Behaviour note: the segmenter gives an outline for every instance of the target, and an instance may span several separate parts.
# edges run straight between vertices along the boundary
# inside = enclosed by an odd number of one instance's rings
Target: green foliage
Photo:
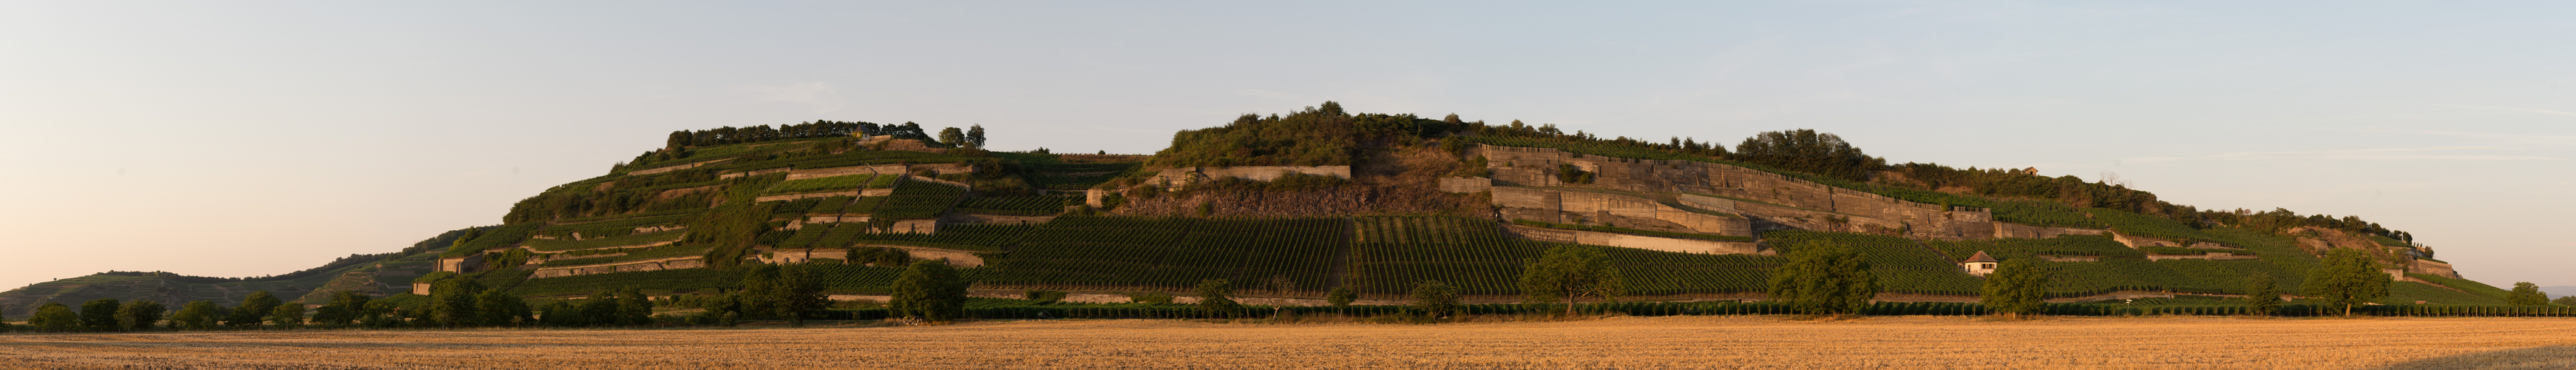
[[[291,329],[302,327],[305,323],[307,311],[307,306],[299,302],[286,302],[275,307],[263,318],[274,327]]]
[[[170,318],[170,324],[172,328],[190,330],[210,330],[218,327],[218,320],[224,315],[220,312],[223,308],[212,302],[200,300],[190,302],[182,306],[180,310],[172,314]]]
[[[1243,306],[1232,299],[1233,289],[1229,281],[1225,279],[1209,279],[1200,281],[1192,294],[1200,300],[1195,305],[1203,312],[1212,316],[1229,318],[1239,316],[1243,310]]]
[[[284,302],[267,291],[257,291],[248,296],[240,306],[234,308],[225,321],[226,325],[238,327],[257,327],[265,320],[265,316],[269,314]]]
[[[2334,306],[2343,307],[2346,315],[2350,315],[2351,307],[2389,295],[2390,277],[2381,271],[2383,267],[2376,258],[2353,249],[2336,249],[2327,256],[2326,263],[2309,276],[2302,288],[2304,295],[2318,298]]]
[[[2560,306],[2576,306],[2576,296],[2563,296],[2552,300],[2551,303]]]
[[[1354,153],[1361,148],[1359,142],[1361,130],[1356,119],[1338,110],[1338,103],[1326,102],[1328,109],[1310,108],[1284,116],[1273,115],[1268,117],[1247,114],[1224,126],[1176,132],[1170,147],[1157,153],[1147,165],[1156,167],[1307,166],[1351,165]]]
[[[1884,159],[1869,156],[1834,134],[1817,132],[1809,129],[1763,132],[1748,138],[1738,145],[1730,157],[1737,160],[1788,170],[1804,172],[1857,181],[1866,181],[1872,172],[1886,166]]]
[[[48,332],[66,332],[78,329],[83,326],[81,322],[82,318],[69,307],[57,302],[47,302],[35,310],[34,314],[27,320],[28,324],[35,329]]]
[[[2016,316],[2041,313],[2046,304],[2044,287],[2049,277],[2049,273],[2036,258],[2007,259],[2001,267],[1987,276],[1979,302],[1995,313]]]
[[[446,279],[433,284],[431,297],[430,316],[431,322],[437,325],[447,327],[467,327],[479,325],[484,321],[475,298],[487,289],[478,279]]]
[[[706,255],[706,262],[713,266],[726,267],[740,263],[763,234],[769,232],[770,208],[777,204],[771,201],[756,204],[723,206],[695,216],[690,221],[690,226],[685,237],[681,239],[681,243],[713,245]]]
[[[1460,298],[1456,289],[1437,281],[1424,281],[1413,288],[1412,303],[1413,308],[1432,318],[1441,318],[1453,315],[1457,310],[1460,303]]]
[[[166,305],[156,301],[146,300],[134,300],[126,302],[116,310],[116,318],[120,330],[127,330],[138,331],[147,330],[160,321],[164,315],[168,311]]]
[[[1336,287],[1327,294],[1327,303],[1338,310],[1346,308],[1357,299],[1357,294],[1347,287]],[[1453,292],[1454,295],[1454,288],[1451,288]]]
[[[1594,297],[1604,301],[1613,301],[1625,294],[1627,288],[1618,268],[1610,265],[1607,254],[1597,247],[1566,245],[1560,245],[1548,250],[1543,256],[1525,261],[1518,282],[1525,295],[1525,303],[1552,303],[1561,299],[1567,302],[1567,315],[1574,315],[1574,307],[1584,297]]]
[[[1954,258],[1945,256],[1926,246],[1929,242],[1891,236],[1851,233],[1836,233],[1784,230],[1765,233],[1766,242],[1782,247],[1781,253],[1795,255],[1797,249],[1812,245],[1826,244],[1847,247],[1858,253],[1871,266],[1869,270],[1879,285],[1879,291],[1924,294],[1979,295],[1983,281],[1965,273],[1958,263],[1973,254],[1973,250]]]
[[[1788,302],[1799,313],[1816,315],[1857,313],[1878,291],[1877,277],[1871,273],[1872,267],[1862,254],[1843,244],[1826,242],[1803,243],[1789,249],[1789,262],[1773,273],[1769,294],[1772,300]]]
[[[518,224],[514,225],[505,225],[482,230],[480,233],[470,233],[471,237],[458,239],[451,248],[439,255],[442,257],[462,257],[488,250],[516,245],[528,239],[533,234],[534,230],[545,225],[539,224]]]
[[[329,303],[317,308],[312,318],[314,323],[329,327],[340,327],[350,325],[366,315],[367,306],[373,297],[354,291],[343,290],[334,292]]]
[[[961,318],[965,303],[967,286],[972,283],[962,278],[958,272],[943,260],[923,260],[915,262],[896,278],[888,308],[898,316],[918,318],[929,322],[949,322]]]
[[[1590,231],[1647,236],[1716,241],[1750,242],[1754,240],[1750,237],[1661,231],[1625,228],[1602,225],[1584,225],[1552,223],[1530,220],[1514,219],[1513,223],[1527,226],[1547,228]]]
[[[2247,275],[2246,282],[2246,294],[2244,302],[2249,314],[2259,316],[2270,316],[2277,312],[2282,302],[2281,295],[2277,288],[2277,283],[2272,276],[2265,274]]]
[[[81,304],[79,315],[80,327],[85,330],[96,331],[116,331],[122,327],[116,318],[116,311],[123,305],[120,300],[113,298],[101,298]]]
[[[1594,182],[1596,174],[1584,170],[1571,164],[1559,164],[1554,172],[1555,176],[1559,183],[1568,184],[1590,184]]]
[[[2518,306],[2540,306],[2548,304],[2548,297],[2538,289],[2537,285],[2529,282],[2517,282],[2514,289],[2505,297],[2508,304]]]

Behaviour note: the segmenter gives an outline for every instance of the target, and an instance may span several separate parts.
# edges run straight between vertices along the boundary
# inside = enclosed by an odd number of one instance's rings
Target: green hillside
[[[0,312],[18,316],[37,304],[107,298],[230,303],[255,290],[314,302],[339,289],[397,297],[444,259],[465,269],[460,276],[521,297],[573,297],[633,286],[653,294],[710,293],[740,289],[745,264],[812,264],[831,294],[884,295],[899,269],[871,263],[898,257],[952,259],[982,292],[1053,290],[1096,293],[1186,292],[1205,279],[1226,279],[1250,296],[1312,299],[1343,287],[1375,299],[1399,299],[1420,281],[1441,281],[1482,302],[1519,297],[1517,278],[1525,261],[1576,239],[1538,239],[1513,230],[1608,233],[1709,243],[1744,243],[1761,253],[1687,253],[1604,246],[1634,300],[1740,299],[1760,296],[1783,251],[1824,244],[1848,245],[1866,255],[1885,292],[1969,299],[1983,283],[1957,263],[1980,251],[2001,259],[2046,258],[2052,297],[2084,297],[2116,292],[2242,294],[2247,275],[2270,275],[2279,291],[2296,292],[2323,252],[2304,245],[2368,249],[2391,264],[2431,257],[2408,234],[2353,217],[2204,209],[2166,202],[2143,190],[2021,170],[1960,168],[1918,163],[1890,164],[1830,135],[1803,130],[1763,133],[1732,149],[1696,139],[1648,140],[1563,132],[1555,127],[1351,113],[1332,103],[1283,115],[1246,115],[1224,126],[1177,133],[1171,147],[1151,156],[981,150],[983,132],[934,139],[920,126],[833,121],[675,132],[666,143],[596,177],[554,186],[509,206],[499,225],[451,231],[396,252],[347,258],[320,268],[261,279],[213,279],[154,273],[109,273],[37,284],[0,294]],[[1595,175],[1570,164],[1544,170],[1566,182],[1518,188],[1626,197],[1751,229],[1729,234],[1596,211],[1556,223],[1503,218],[1495,191],[1442,192],[1443,177],[1501,178],[1496,171],[1525,169],[1479,157],[1479,147],[1557,149],[1588,161],[1631,164],[1673,161],[1731,166],[1836,189],[1834,197],[1879,196],[1927,209],[1991,215],[1995,227],[2090,229],[2049,238],[1921,237],[1903,227],[1808,229],[1783,225],[1839,225],[1858,216],[1806,208],[1792,191],[1706,195],[1703,188],[1643,188],[1592,183]],[[2386,303],[2500,304],[2502,289],[2430,273],[2394,286]],[[1187,176],[1230,166],[1344,166],[1329,175],[1292,174],[1271,181]],[[1685,194],[1823,215],[1814,223],[1678,201]],[[2173,241],[2183,247],[2127,246],[2121,237]]]

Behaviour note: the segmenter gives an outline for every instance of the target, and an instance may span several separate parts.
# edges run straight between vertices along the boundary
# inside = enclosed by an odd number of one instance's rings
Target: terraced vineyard
[[[667,231],[661,232],[579,240],[551,239],[528,239],[523,244],[536,252],[559,252],[586,249],[637,246],[665,242],[675,241],[686,235],[687,231]]]
[[[2086,211],[2115,231],[2126,235],[2176,240],[2188,243],[2192,241],[2217,241],[2221,238],[2207,234],[2199,230],[2167,218],[2144,215],[2120,210],[2100,208],[2087,208]]]
[[[1881,292],[1900,293],[1957,295],[1980,292],[1983,280],[1968,274],[1958,263],[1914,240],[1898,237],[1862,234],[1801,231],[1774,231],[1764,236],[1774,245],[1779,247],[1784,255],[1811,243],[1829,243],[1850,246],[1863,255],[1870,264],[1881,285]]]

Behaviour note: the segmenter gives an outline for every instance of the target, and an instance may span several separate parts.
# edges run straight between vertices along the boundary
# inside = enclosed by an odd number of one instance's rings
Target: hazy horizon
[[[1168,145],[1173,131],[1221,125],[1244,113],[1282,113],[1332,100],[1355,112],[1459,115],[1470,121],[1547,123],[1609,137],[1686,137],[1731,144],[1757,132],[1807,128],[1838,134],[1876,157],[1963,167],[2038,168],[2043,175],[2120,179],[2178,205],[2356,216],[2413,234],[2474,281],[2576,286],[2561,264],[2576,257],[2576,242],[2549,235],[2576,220],[2576,171],[2576,55],[2569,3],[2353,4],[1926,2],[1673,3],[1613,6],[1363,2],[1298,4],[765,2],[712,4],[447,2],[430,5],[311,3],[0,3],[0,96],[0,122],[12,135],[0,221],[0,289],[112,270],[232,277],[283,274],[352,254],[391,252],[446,230],[497,223],[511,203],[551,186],[592,177],[661,143],[668,131],[833,120],[988,128],[995,149],[1149,154]]]

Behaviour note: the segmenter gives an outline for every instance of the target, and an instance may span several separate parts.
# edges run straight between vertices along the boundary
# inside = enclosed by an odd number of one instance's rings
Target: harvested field
[[[2389,319],[2083,318],[2006,322],[1954,317],[1896,317],[1830,322],[1738,317],[1611,318],[1576,322],[1415,325],[1341,324],[1220,324],[1158,320],[988,322],[936,327],[592,331],[575,330],[339,331],[68,335],[0,334],[0,367],[55,368],[532,368],[555,369],[642,368],[1762,368],[1957,368],[1980,369],[2096,368],[2123,369],[2288,368],[2311,369],[2368,368],[2402,364],[2401,368],[2477,368],[2496,365],[2566,369],[2576,362],[2576,342],[2576,320],[2491,318]]]

